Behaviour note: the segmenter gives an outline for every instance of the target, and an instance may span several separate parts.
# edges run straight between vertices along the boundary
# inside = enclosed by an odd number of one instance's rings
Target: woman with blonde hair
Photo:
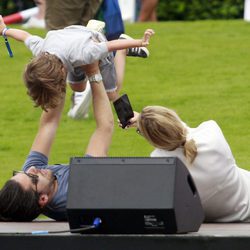
[[[137,132],[143,136],[147,141],[156,148],[151,154],[152,157],[178,157],[186,166],[190,172],[195,182],[200,195],[205,214],[205,220],[208,222],[250,222],[250,172],[240,168],[237,166],[230,148],[220,128],[216,122],[212,120],[203,122],[197,128],[191,128],[186,125],[173,110],[159,106],[147,106],[139,113],[135,112],[135,116],[130,121],[130,126],[137,126]]]

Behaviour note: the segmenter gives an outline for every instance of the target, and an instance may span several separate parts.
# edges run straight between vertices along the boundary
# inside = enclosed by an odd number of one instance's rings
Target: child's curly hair
[[[27,66],[23,74],[25,83],[27,88],[27,93],[35,103],[35,107],[41,106],[43,110],[47,111],[48,108],[55,108],[60,103],[62,98],[65,94],[66,90],[66,72],[63,64],[60,59],[56,56],[45,52],[34,58]]]

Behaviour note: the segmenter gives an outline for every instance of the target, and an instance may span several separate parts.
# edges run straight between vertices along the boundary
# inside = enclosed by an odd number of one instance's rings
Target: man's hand
[[[3,18],[0,14],[0,35],[2,35],[2,31],[3,31],[5,27],[6,29],[6,26],[4,22]]]
[[[149,44],[150,37],[155,34],[154,30],[151,29],[147,29],[144,33],[144,35],[142,39],[142,45],[143,47],[147,47]]]

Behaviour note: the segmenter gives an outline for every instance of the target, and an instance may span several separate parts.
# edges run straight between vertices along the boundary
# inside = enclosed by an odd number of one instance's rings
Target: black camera
[[[128,98],[127,94],[124,94],[113,103],[115,109],[118,117],[122,126],[123,130],[129,123],[129,120],[134,117],[134,115],[132,107]]]

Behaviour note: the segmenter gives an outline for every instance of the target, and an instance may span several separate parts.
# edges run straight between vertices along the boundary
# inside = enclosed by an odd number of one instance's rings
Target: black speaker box
[[[204,219],[204,215],[198,192],[191,176],[184,164],[177,158],[170,157],[164,158],[140,158],[131,158],[127,157],[115,158],[82,158],[77,157],[71,158],[70,167],[70,172],[67,203],[67,211],[69,223],[71,229],[80,228],[92,223],[96,217],[100,218],[102,222],[100,227],[85,233],[124,234],[143,234],[166,233],[184,233],[197,231]]]

